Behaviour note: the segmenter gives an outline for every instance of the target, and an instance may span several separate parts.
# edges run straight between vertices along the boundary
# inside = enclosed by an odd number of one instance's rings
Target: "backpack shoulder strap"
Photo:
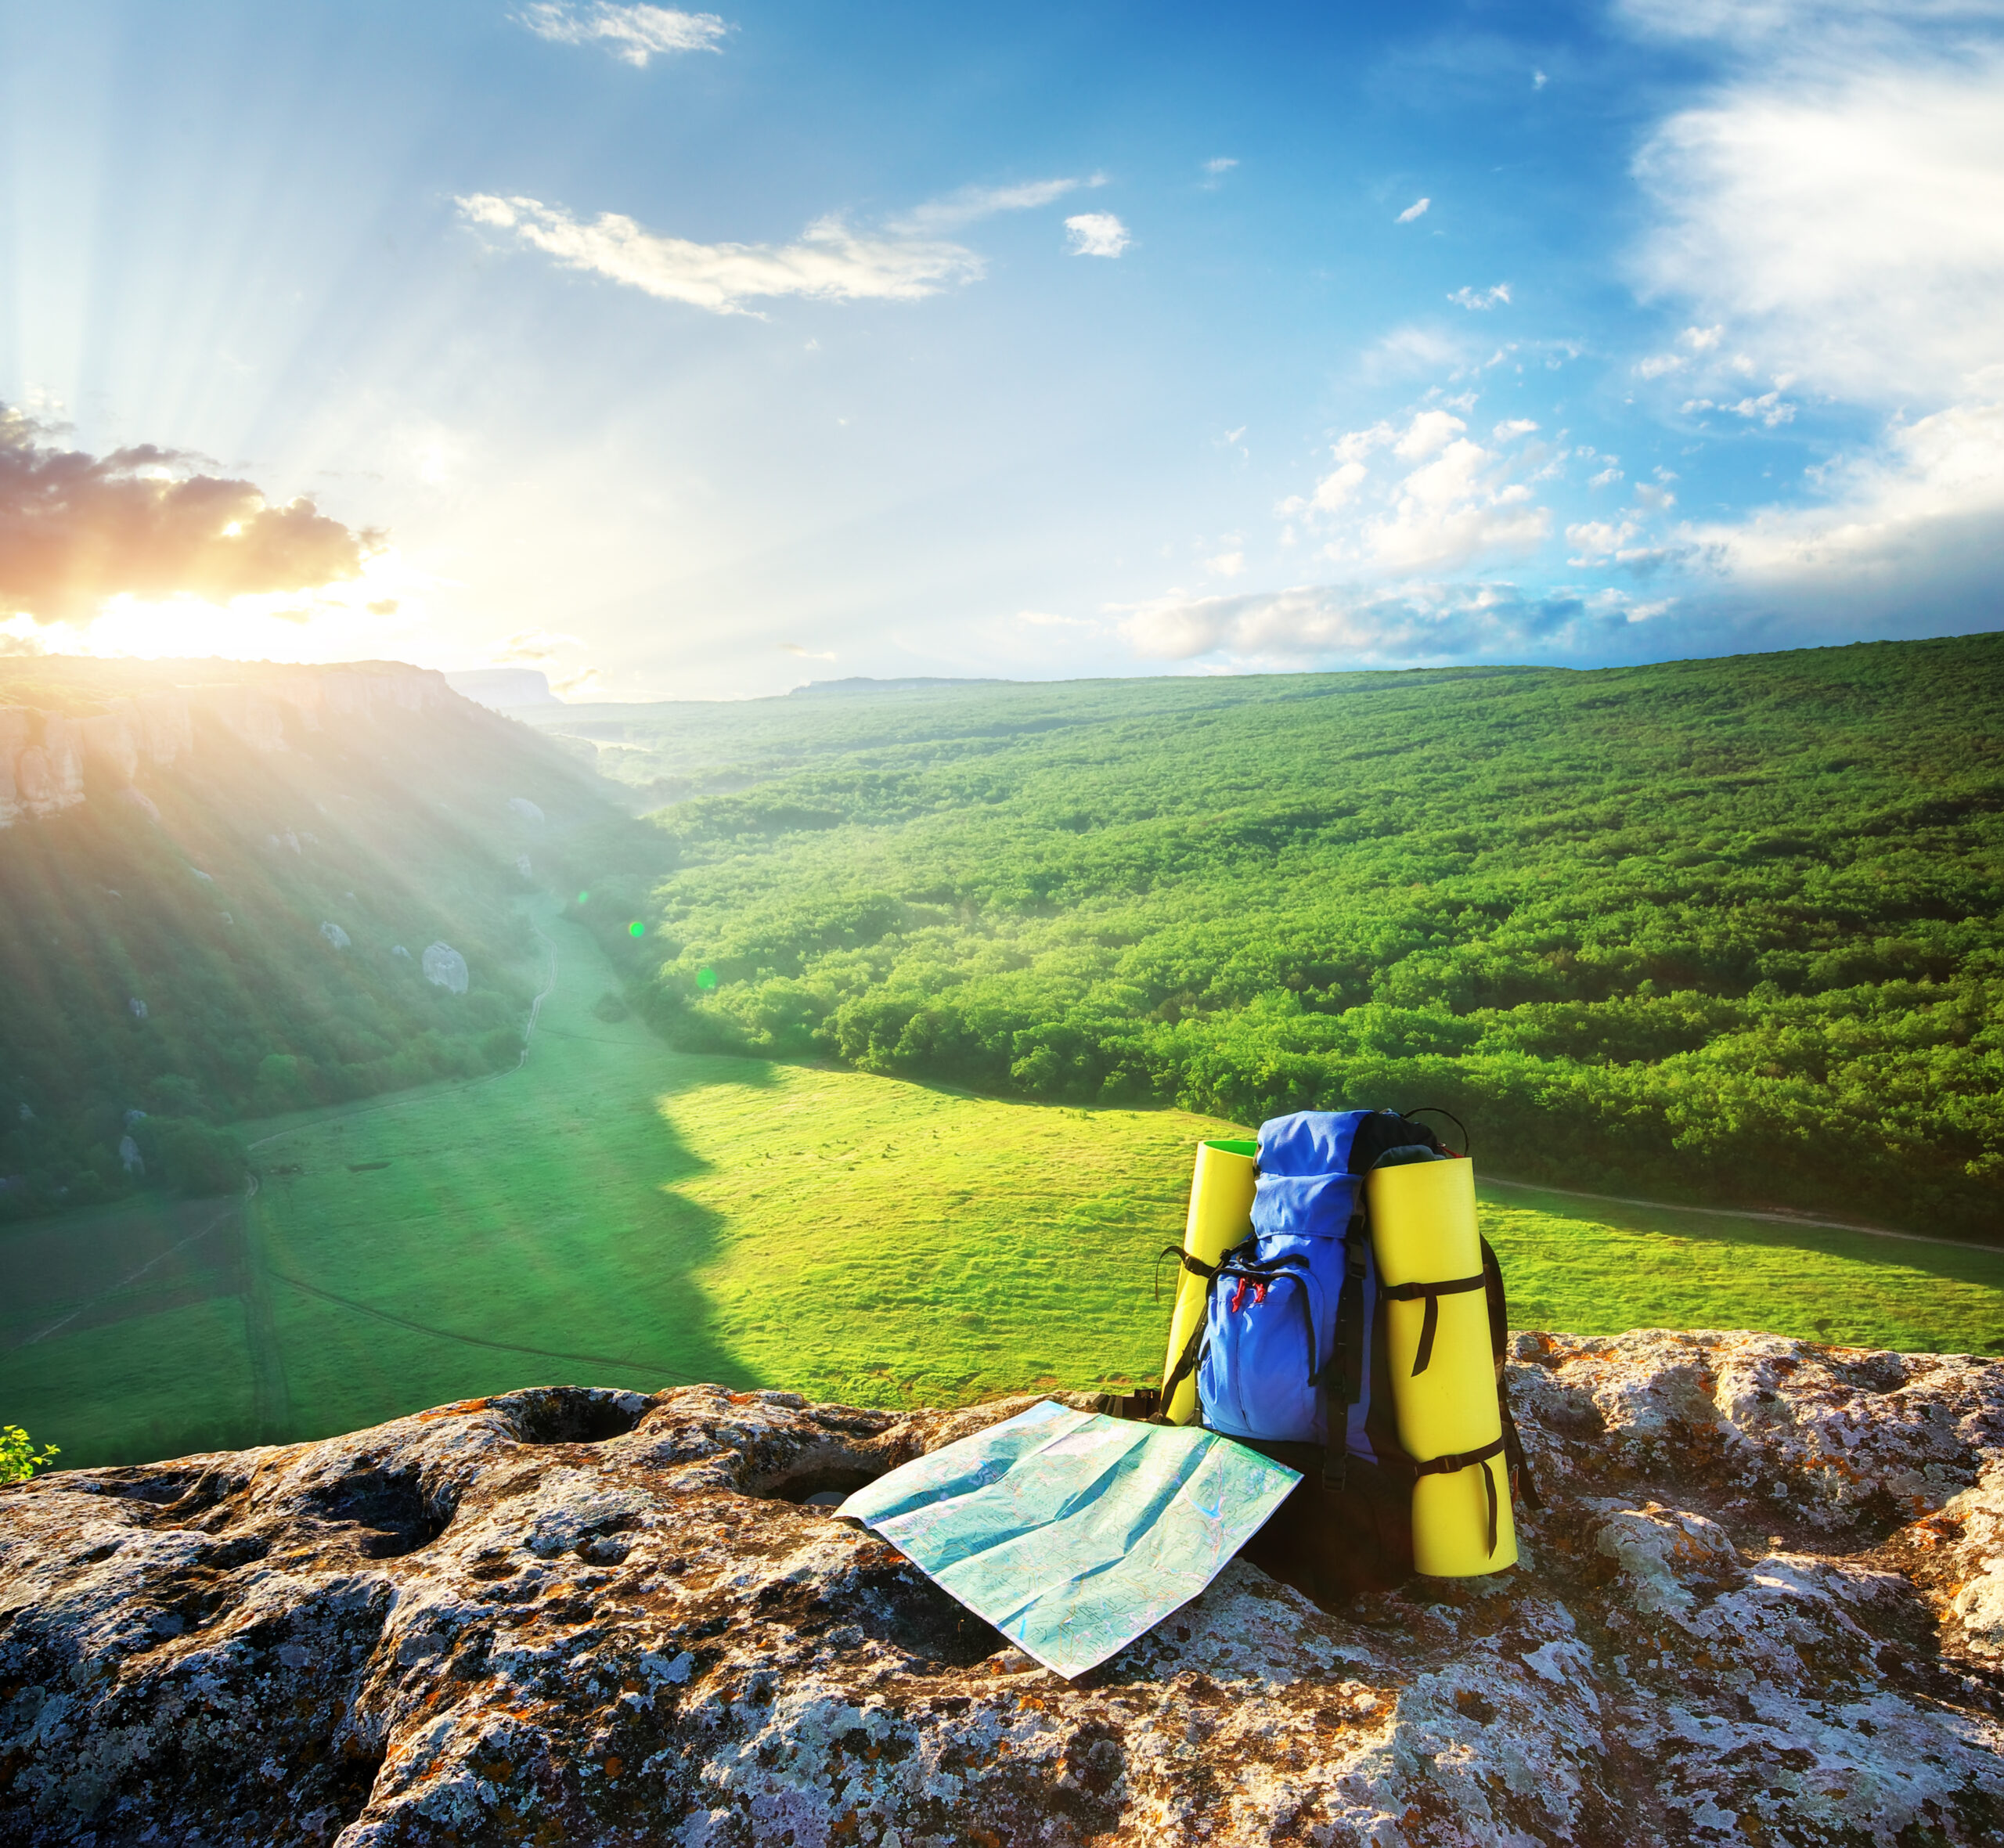
[[[1489,1242],[1485,1237],[1480,1241],[1484,1284],[1490,1316],[1492,1349],[1495,1367],[1503,1450],[1506,1463],[1526,1504],[1540,1511],[1544,1506],[1529,1466],[1510,1404],[1504,1363],[1507,1342],[1507,1301],[1500,1264]]]
[[[1340,1491],[1346,1482],[1350,1408],[1363,1396],[1362,1366],[1365,1346],[1364,1314],[1367,1241],[1361,1217],[1353,1217],[1344,1240],[1346,1269],[1337,1305],[1332,1356],[1321,1377],[1325,1427],[1323,1482],[1327,1489]]]

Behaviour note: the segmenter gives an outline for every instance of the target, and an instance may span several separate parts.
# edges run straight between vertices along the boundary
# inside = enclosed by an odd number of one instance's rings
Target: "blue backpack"
[[[1397,1439],[1384,1327],[1384,1298],[1361,1209],[1364,1176],[1378,1165],[1441,1158],[1439,1137],[1414,1116],[1384,1111],[1299,1111],[1261,1125],[1251,1237],[1225,1253],[1214,1270],[1179,1252],[1184,1266],[1209,1278],[1206,1317],[1163,1388],[1162,1404],[1194,1367],[1202,1424],[1301,1470],[1307,1479],[1246,1554],[1263,1566],[1325,1601],[1397,1583],[1411,1571],[1410,1493],[1420,1467]],[[1495,1257],[1485,1240],[1481,1245],[1506,1451],[1528,1502],[1537,1506],[1500,1379],[1507,1309]]]
[[[1261,1125],[1252,1238],[1226,1253],[1213,1279],[1197,1374],[1204,1425],[1224,1435],[1271,1443],[1314,1445],[1376,1461],[1368,1435],[1370,1344],[1376,1295],[1376,1267],[1360,1219],[1364,1174],[1391,1146],[1389,1135],[1434,1151],[1438,1140],[1424,1126],[1391,1113],[1354,1111],[1339,1113],[1302,1111]]]

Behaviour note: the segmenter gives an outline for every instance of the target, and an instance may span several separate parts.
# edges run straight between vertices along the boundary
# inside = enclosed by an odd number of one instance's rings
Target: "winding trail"
[[[473,1336],[421,1323],[337,1295],[301,1281],[274,1272],[269,1273],[274,1281],[283,1283],[308,1295],[391,1324],[431,1336],[489,1349],[594,1365],[605,1365],[655,1374],[686,1384],[703,1383],[694,1376],[655,1361],[589,1353],[565,1352]]]
[[[1996,1255],[1999,1246],[1899,1231],[1854,1222],[1840,1221],[1784,1212],[1725,1207],[1710,1207],[1617,1196],[1485,1175],[1480,1176],[1481,1184],[1547,1194],[1562,1198],[1639,1207],[1648,1210],[1764,1222],[1793,1227],[1832,1229],[1876,1237],[1939,1245]]]
[[[17,1344],[21,1347],[32,1346],[56,1334],[102,1302],[135,1283],[170,1257],[212,1235],[241,1209],[241,1201],[233,1200],[222,1208],[204,1227],[176,1242],[124,1277],[76,1306],[63,1317]],[[249,1191],[254,1191],[254,1176]]]

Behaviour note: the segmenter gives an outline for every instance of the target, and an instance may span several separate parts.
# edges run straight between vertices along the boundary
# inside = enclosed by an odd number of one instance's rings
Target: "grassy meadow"
[[[964,1402],[1015,1388],[1145,1381],[1158,1371],[1167,1311],[1150,1296],[1155,1253],[1180,1234],[1193,1141],[1238,1126],[1176,1109],[1071,1107],[982,1097],[850,1069],[671,1051],[634,1018],[607,1021],[593,1008],[614,979],[592,937],[578,924],[547,919],[557,977],[521,1071],[245,1128],[262,1182],[240,1225],[241,1266],[167,1275],[155,1313],[128,1288],[108,1320],[18,1344],[67,1311],[61,1291],[0,1321],[0,1413],[81,1465],[218,1444],[326,1435],[452,1399],[560,1379],[647,1389],[699,1378],[880,1404]],[[1814,1338],[1958,1351],[2004,1352],[2004,1253],[1600,1202],[1485,1184],[1482,1218],[1506,1266],[1516,1325],[1605,1333],[1647,1325],[1754,1326]],[[126,1236],[95,1215],[60,1221],[63,1236],[89,1241]],[[0,1234],[0,1263],[16,1263],[45,1227]]]

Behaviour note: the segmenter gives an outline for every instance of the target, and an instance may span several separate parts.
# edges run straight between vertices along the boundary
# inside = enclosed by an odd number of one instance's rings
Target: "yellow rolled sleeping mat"
[[[1367,1209],[1382,1288],[1387,1296],[1388,1352],[1397,1431],[1402,1446],[1421,1464],[1411,1510],[1415,1570],[1438,1577],[1474,1576],[1505,1569],[1517,1557],[1479,1234],[1471,1163],[1454,1158],[1379,1168],[1366,1179]],[[1472,1455],[1480,1458],[1443,1470],[1426,1466]]]
[[[1249,1140],[1203,1140],[1198,1142],[1183,1252],[1208,1269],[1215,1267],[1225,1252],[1249,1236],[1256,1180],[1257,1141]],[[1164,1389],[1191,1338],[1206,1320],[1209,1277],[1181,1268],[1163,1372]],[[1180,1381],[1162,1412],[1167,1422],[1180,1425],[1195,1424],[1199,1415],[1194,1368]]]

